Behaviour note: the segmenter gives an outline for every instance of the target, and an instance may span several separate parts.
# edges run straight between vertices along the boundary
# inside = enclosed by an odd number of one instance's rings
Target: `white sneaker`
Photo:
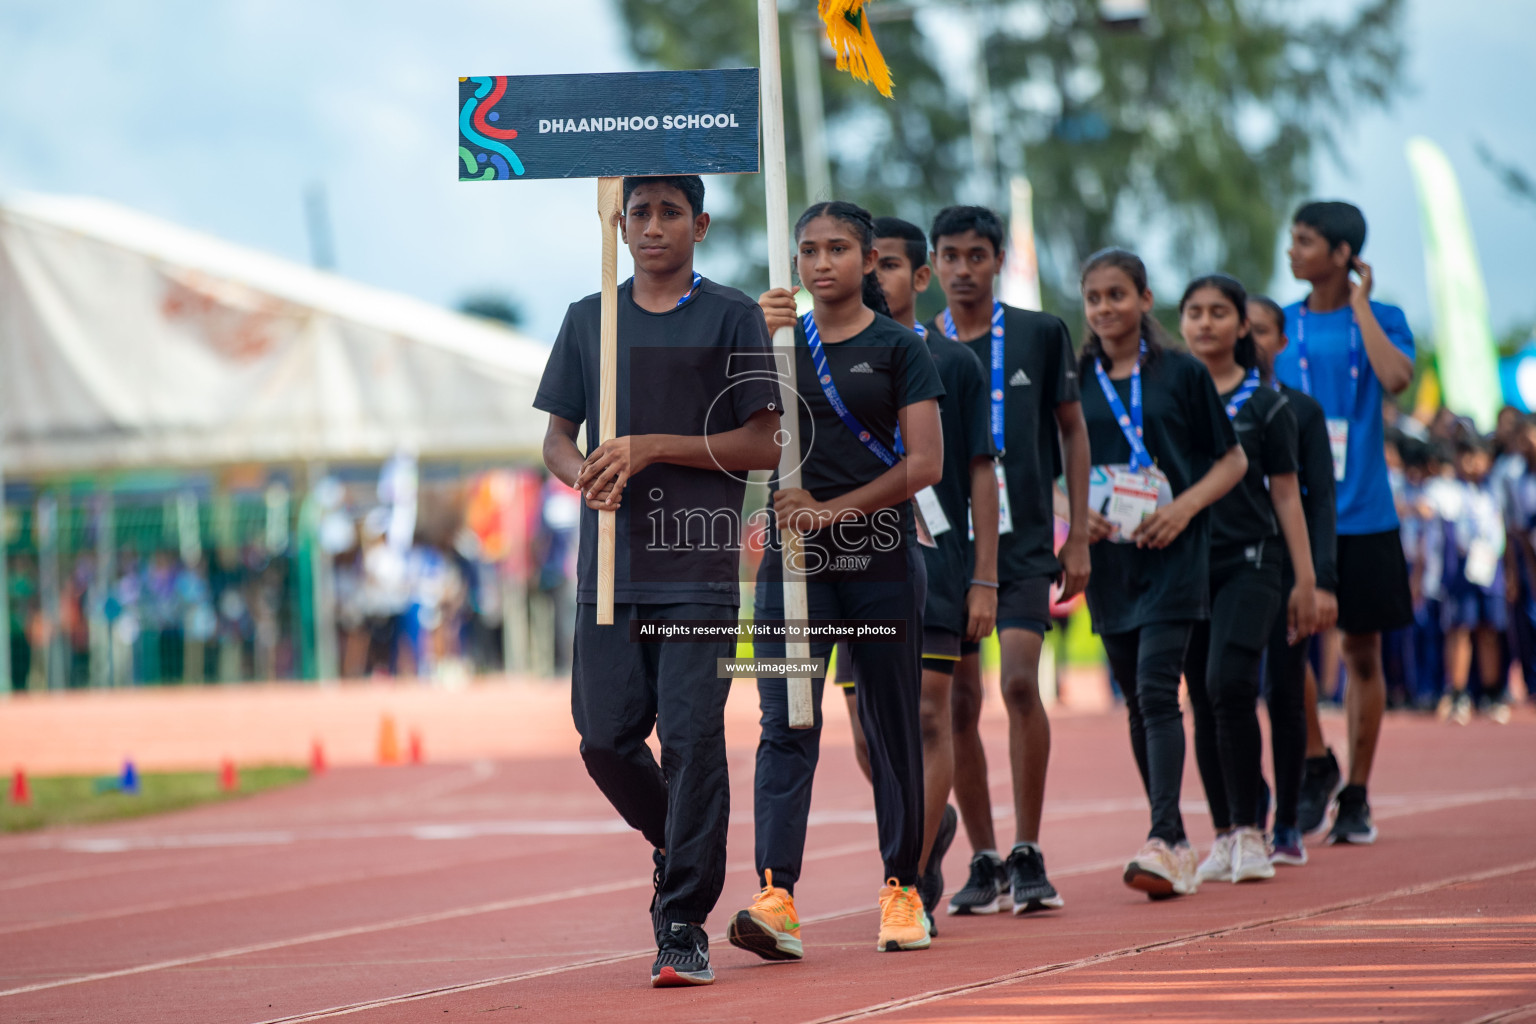
[[[1184,844],[1172,849],[1161,839],[1151,838],[1127,865],[1123,877],[1125,885],[1146,893],[1150,899],[1160,900],[1196,892],[1198,884],[1193,872],[1193,858]]]
[[[1178,887],[1184,895],[1192,894],[1198,891],[1199,884],[1197,862],[1197,855],[1186,839],[1173,847],[1172,852]]]
[[[1233,876],[1233,857],[1236,840],[1236,832],[1228,832],[1217,836],[1209,854],[1199,865],[1197,875],[1199,881],[1230,881]]]
[[[1231,881],[1238,882],[1274,878],[1275,871],[1263,833],[1254,826],[1238,828],[1233,834],[1237,838],[1231,849]]]

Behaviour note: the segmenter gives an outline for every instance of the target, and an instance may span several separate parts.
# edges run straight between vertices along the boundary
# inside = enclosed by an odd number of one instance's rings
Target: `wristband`
[[[970,581],[971,585],[978,585],[995,589],[999,589],[999,584],[996,582],[991,582],[973,578]]]

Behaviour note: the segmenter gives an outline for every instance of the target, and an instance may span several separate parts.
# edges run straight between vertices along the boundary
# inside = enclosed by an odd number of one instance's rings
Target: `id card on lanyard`
[[[989,426],[995,450],[1000,460],[1005,450],[1004,373],[1005,306],[999,300],[994,299],[989,332],[990,349]],[[1005,471],[1000,461],[993,463],[999,489],[999,535],[1011,533],[1013,528]],[[950,340],[959,342],[958,331],[950,311],[946,306],[937,320],[942,331]],[[974,529],[970,538],[974,539]]]
[[[1326,425],[1336,481],[1343,481],[1346,471],[1350,420],[1347,415],[1343,417],[1326,417]],[[1301,390],[1309,396],[1313,396],[1310,361],[1305,335],[1308,310],[1307,303],[1303,300],[1297,318],[1297,345]],[[1351,310],[1350,320],[1349,370],[1353,389],[1348,412],[1353,412],[1359,396],[1361,365],[1361,341],[1358,326]]]
[[[888,467],[894,467],[904,451],[899,426],[894,431],[894,455],[855,418],[841,398],[835,385],[812,311],[801,316],[801,324],[807,339],[807,344],[820,387],[834,413],[865,447]],[[932,532],[927,524],[920,504],[913,505],[919,542],[922,546],[936,547]]]
[[[1131,374],[1129,410],[1122,401],[1101,362],[1095,359],[1095,373],[1108,405],[1130,448],[1130,458],[1127,467],[1108,467],[1104,474],[1107,493],[1102,498],[1100,513],[1116,527],[1116,540],[1125,542],[1140,524],[1166,502],[1166,476],[1156,468],[1144,442],[1141,364],[1148,350],[1143,339]],[[1243,401],[1253,393],[1249,390]]]

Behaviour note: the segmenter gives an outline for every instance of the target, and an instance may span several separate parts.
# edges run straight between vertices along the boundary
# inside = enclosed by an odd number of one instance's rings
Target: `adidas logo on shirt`
[[[854,373],[859,373],[872,374],[875,372],[867,361],[856,364],[850,368],[849,372]]]
[[[1019,386],[1026,386],[1031,383],[1030,379],[1022,368],[1019,368],[1009,380],[1010,386],[1018,387]]]

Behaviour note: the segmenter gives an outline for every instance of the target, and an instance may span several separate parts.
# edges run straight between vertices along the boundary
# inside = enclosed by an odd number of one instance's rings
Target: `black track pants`
[[[1179,681],[1194,622],[1152,623],[1133,631],[1102,636],[1112,673],[1126,697],[1132,748],[1151,807],[1150,838],[1160,838],[1172,846],[1184,840],[1185,834],[1179,807],[1185,752],[1185,737],[1179,701]]]
[[[1184,663],[1195,725],[1196,757],[1215,829],[1256,825],[1261,784],[1262,739],[1257,714],[1260,661],[1280,604],[1280,571],[1277,540],[1256,544],[1211,549],[1211,620],[1196,625]]]
[[[924,785],[920,721],[922,617],[926,591],[926,567],[920,551],[914,547],[889,553],[904,560],[905,572],[879,574],[879,579],[808,580],[808,616],[813,620],[906,619],[906,639],[889,643],[852,642],[848,645],[858,676],[858,713],[868,745],[879,841],[885,876],[905,885],[916,884],[922,848]],[[824,679],[813,679],[814,728],[795,730],[788,725],[787,683],[781,676],[758,678],[761,736],[756,761],[754,804],[758,874],[771,869],[774,885],[792,890],[800,875],[822,724],[821,701]],[[783,619],[782,590],[776,553],[766,554],[758,579],[755,604],[757,620]],[[754,645],[757,657],[784,657],[783,642],[767,641]],[[828,658],[834,645],[830,641],[811,644],[811,657]]]
[[[704,922],[724,887],[729,791],[723,714],[731,680],[717,678],[717,659],[734,655],[734,639],[696,643],[642,643],[630,641],[630,620],[737,620],[736,607],[710,604],[615,605],[614,625],[598,627],[593,604],[578,605],[572,678],[572,711],[588,773],[621,816],[656,848],[668,851],[658,902],[659,921]],[[659,766],[645,740],[655,728],[661,749]]]

